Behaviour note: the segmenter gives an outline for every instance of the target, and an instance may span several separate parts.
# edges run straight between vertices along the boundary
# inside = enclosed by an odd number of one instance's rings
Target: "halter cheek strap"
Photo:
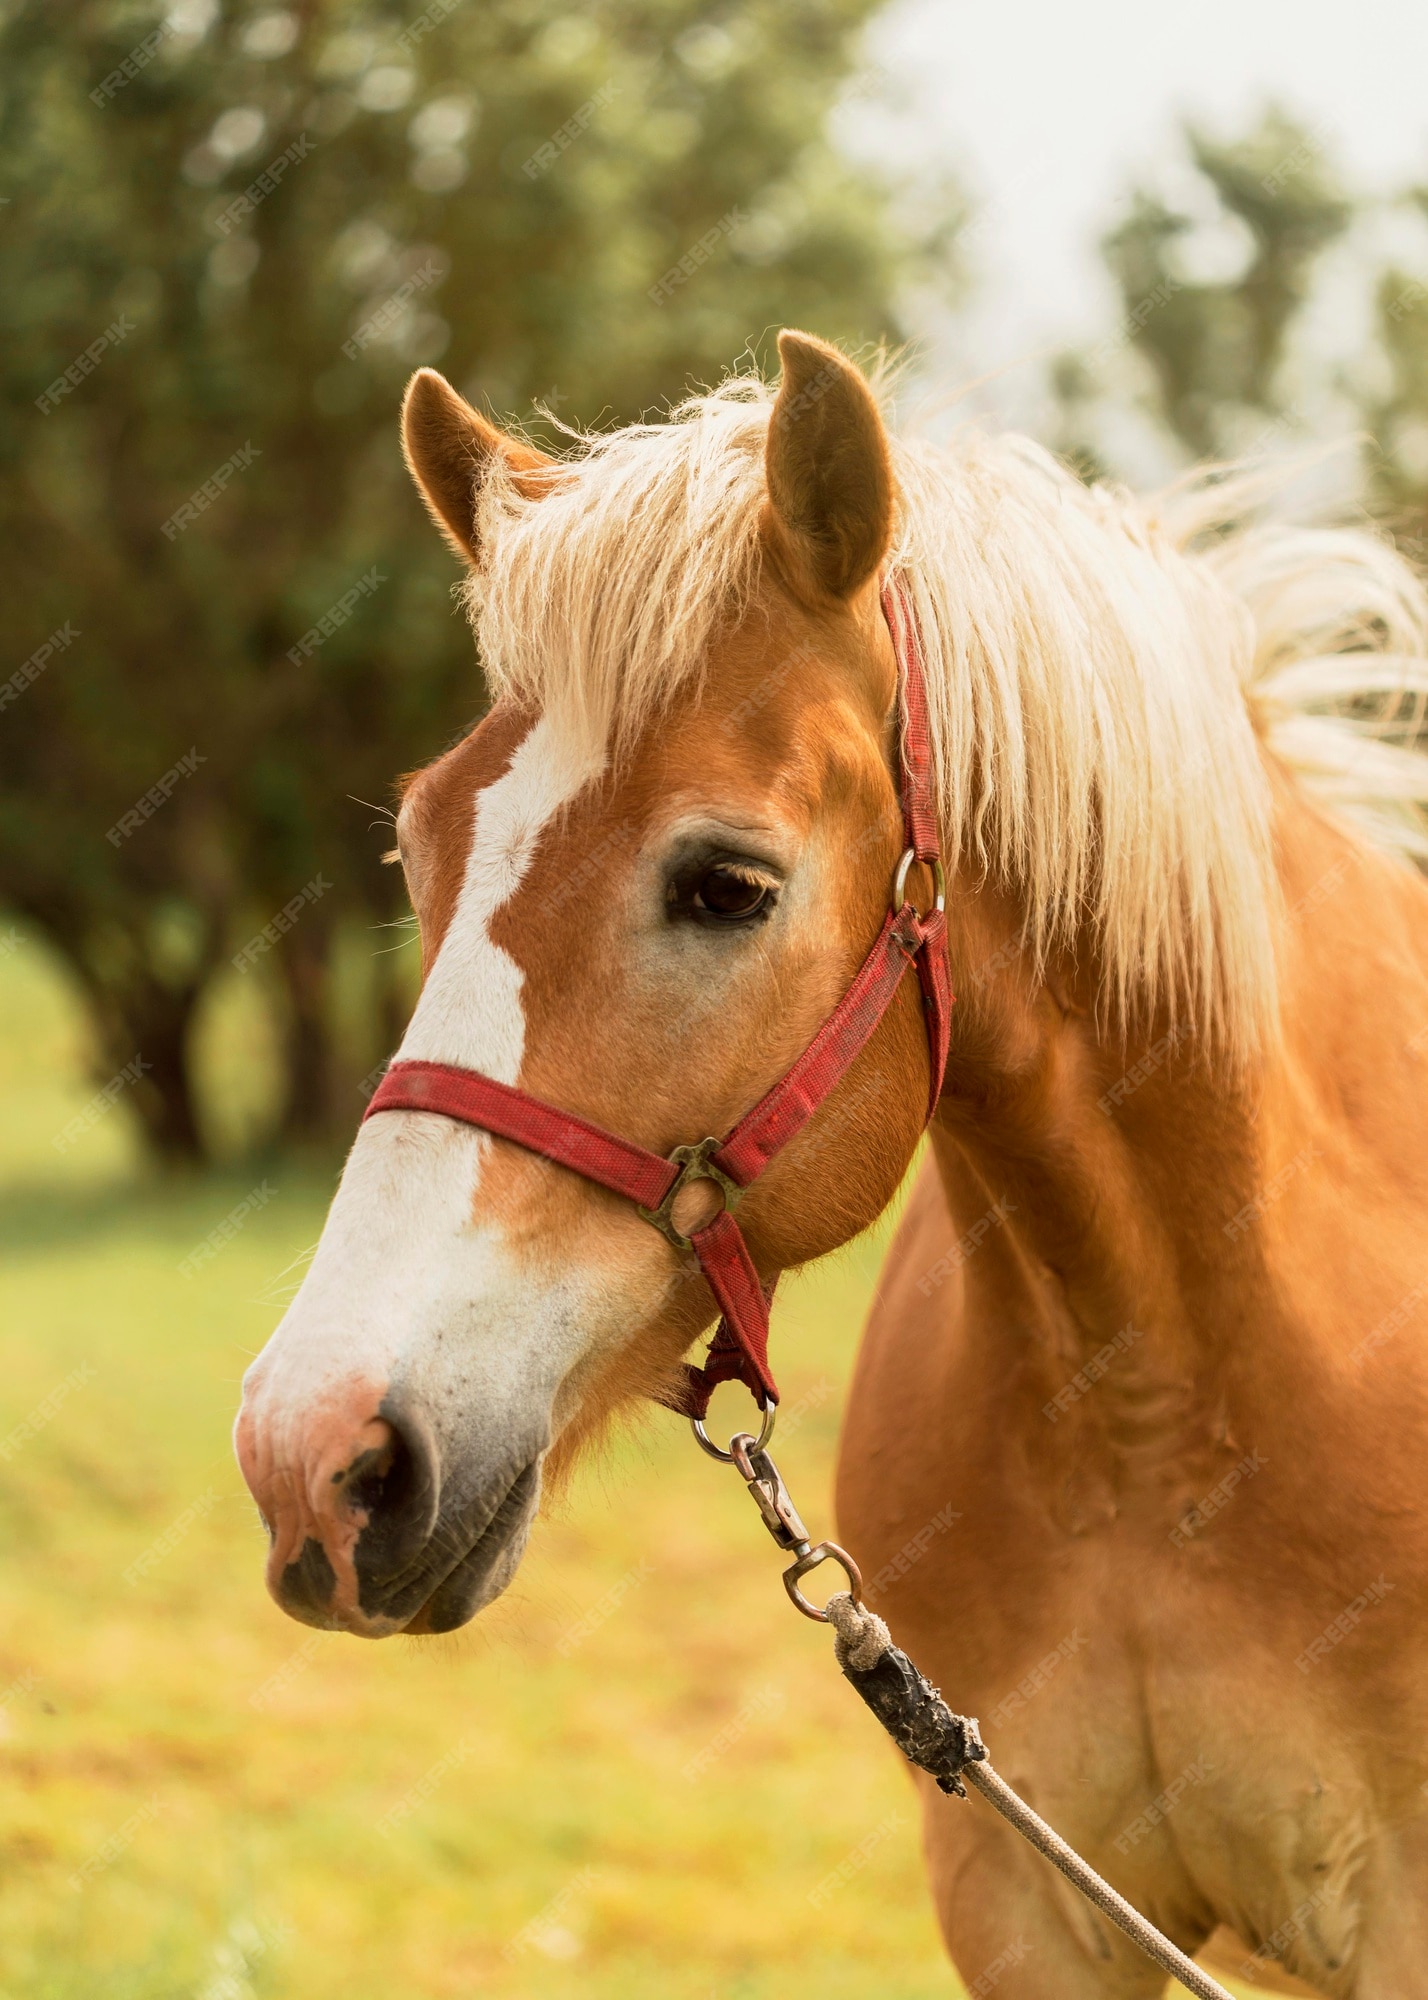
[[[923,999],[930,1060],[929,1120],[940,1096],[946,1065],[952,1001],[946,943],[943,878],[933,796],[925,678],[915,619],[902,581],[890,578],[881,599],[897,656],[901,729],[900,790],[906,845],[894,883],[893,905],[850,988],[801,1057],[723,1140],[709,1138],[664,1157],[519,1090],[455,1065],[423,1061],[395,1061],[370,1101],[365,1117],[396,1110],[436,1113],[514,1142],[636,1203],[639,1213],[683,1253],[692,1252],[722,1314],[703,1366],[686,1365],[684,1389],[677,1406],[686,1414],[702,1419],[716,1385],[741,1380],[765,1409],[779,1398],[768,1360],[769,1311],[775,1280],[761,1280],[735,1216],[740,1199],[771,1160],[805,1125],[842,1080],[885,1016],[910,965],[916,968]],[[711,1222],[685,1237],[671,1217],[677,1194],[698,1178],[710,1180],[722,1190],[724,1206]],[[937,887],[933,906],[923,915],[904,895],[907,878],[914,861],[932,869]]]

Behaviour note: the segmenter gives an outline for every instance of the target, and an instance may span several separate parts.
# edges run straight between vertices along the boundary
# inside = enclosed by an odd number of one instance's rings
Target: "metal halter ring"
[[[710,1439],[702,1419],[697,1417],[690,1420],[694,1435],[701,1448],[710,1456],[723,1463],[737,1464],[734,1453],[720,1448]],[[777,1406],[772,1400],[762,1407],[762,1420],[760,1432],[752,1447],[755,1452],[764,1449],[773,1433]],[[735,1437],[746,1437],[747,1433],[736,1433]]]
[[[915,849],[909,848],[902,854],[895,874],[891,900],[893,910],[903,908],[907,879],[911,868],[918,859]],[[922,863],[933,872],[935,899],[933,909],[939,913],[945,910],[946,885],[944,868],[939,858]],[[933,912],[918,913],[925,917]]]
[[[672,1219],[673,1204],[685,1187],[702,1178],[713,1183],[722,1191],[724,1208],[732,1213],[746,1190],[715,1164],[711,1157],[725,1142],[715,1137],[707,1137],[696,1145],[676,1147],[668,1157],[670,1163],[681,1170],[656,1208],[637,1205],[637,1213],[661,1232],[676,1249],[687,1252],[692,1246],[692,1239],[678,1230]]]
[[[828,1615],[804,1596],[798,1587],[799,1581],[805,1574],[829,1560],[836,1562],[844,1571],[852,1599],[860,1605],[863,1601],[861,1572],[851,1555],[839,1545],[830,1541],[823,1541],[806,1550],[783,1573],[784,1585],[793,1604],[805,1616],[816,1622],[829,1623]]]

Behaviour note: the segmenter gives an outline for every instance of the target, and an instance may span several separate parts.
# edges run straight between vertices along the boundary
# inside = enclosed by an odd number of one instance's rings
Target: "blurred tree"
[[[271,924],[248,973],[280,993],[287,1033],[287,1138],[346,1130],[355,1107],[333,1055],[333,969],[342,928],[397,918],[405,905],[365,805],[470,723],[482,704],[465,630],[449,598],[454,573],[407,487],[394,426],[402,380],[414,363],[438,360],[471,397],[540,431],[550,420],[627,421],[791,322],[855,344],[894,331],[891,294],[915,249],[881,186],[840,162],[824,131],[874,0],[624,0],[572,10],[554,0],[435,0],[401,13],[357,0],[219,6],[218,0],[0,0],[0,533],[9,563],[6,632],[17,676],[0,695],[0,896],[43,926],[89,997],[105,1075],[139,1055],[149,1066],[133,1097],[159,1154],[191,1158],[204,1146],[188,1063],[194,1011],[227,958]],[[363,1067],[390,1039],[401,1007],[381,960]],[[35,671],[24,662],[56,631],[73,635]]]
[[[1379,340],[1387,365],[1387,381],[1381,392],[1364,395],[1366,422],[1376,447],[1370,466],[1370,502],[1420,563],[1428,558],[1428,273],[1415,277],[1395,265],[1380,275],[1375,302]],[[1413,189],[1406,199],[1423,214],[1428,215],[1428,189]]]
[[[1103,251],[1121,297],[1123,314],[1115,334],[1089,357],[1063,357],[1056,384],[1072,438],[1086,456],[1086,410],[1119,352],[1129,346],[1148,363],[1153,376],[1155,413],[1193,457],[1233,455],[1243,448],[1249,426],[1282,413],[1279,378],[1288,332],[1307,296],[1316,260],[1349,224],[1353,210],[1325,160],[1316,133],[1272,107],[1243,138],[1220,143],[1189,124],[1184,133],[1192,173],[1172,195],[1143,186],[1131,190],[1126,218],[1103,240]]]

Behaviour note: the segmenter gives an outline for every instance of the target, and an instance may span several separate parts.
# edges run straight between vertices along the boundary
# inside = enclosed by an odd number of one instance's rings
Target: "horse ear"
[[[795,587],[838,598],[848,597],[877,569],[887,551],[893,530],[894,485],[886,434],[873,395],[861,373],[833,347],[812,335],[785,329],[778,338],[783,377],[770,420],[765,466],[769,508],[767,526],[777,555]]]
[[[474,410],[437,371],[423,367],[413,375],[406,391],[402,413],[402,443],[406,463],[434,523],[458,555],[479,563],[475,521],[477,491],[492,460],[499,455],[514,474],[537,473],[555,462],[536,449],[512,439]],[[531,498],[543,489],[543,480],[518,481]]]

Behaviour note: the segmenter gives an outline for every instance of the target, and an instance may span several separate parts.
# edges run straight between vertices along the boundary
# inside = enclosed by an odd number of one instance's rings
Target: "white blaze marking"
[[[382,1385],[400,1362],[429,1380],[458,1365],[472,1397],[469,1420],[482,1429],[514,1394],[551,1394],[571,1361],[571,1300],[556,1308],[557,1285],[548,1299],[510,1264],[497,1229],[471,1220],[473,1200],[489,1141],[478,1130],[427,1113],[387,1112],[361,1126],[307,1276],[255,1369],[262,1379],[257,1397],[281,1462],[300,1460],[315,1407],[359,1373]],[[472,842],[460,896],[399,1052],[399,1057],[450,1062],[516,1084],[526,1043],[521,968],[489,935],[490,920],[518,889],[532,861],[541,831],[601,768],[542,719],[525,735],[504,775],[477,795]]]
[[[513,958],[489,937],[489,921],[516,891],[529,868],[542,828],[600,769],[600,760],[582,756],[542,718],[522,740],[505,775],[477,795],[474,834],[458,904],[398,1054],[399,1058],[444,1061],[477,1070],[511,1086],[517,1083],[524,1050],[525,1020],[521,996],[523,974]]]

